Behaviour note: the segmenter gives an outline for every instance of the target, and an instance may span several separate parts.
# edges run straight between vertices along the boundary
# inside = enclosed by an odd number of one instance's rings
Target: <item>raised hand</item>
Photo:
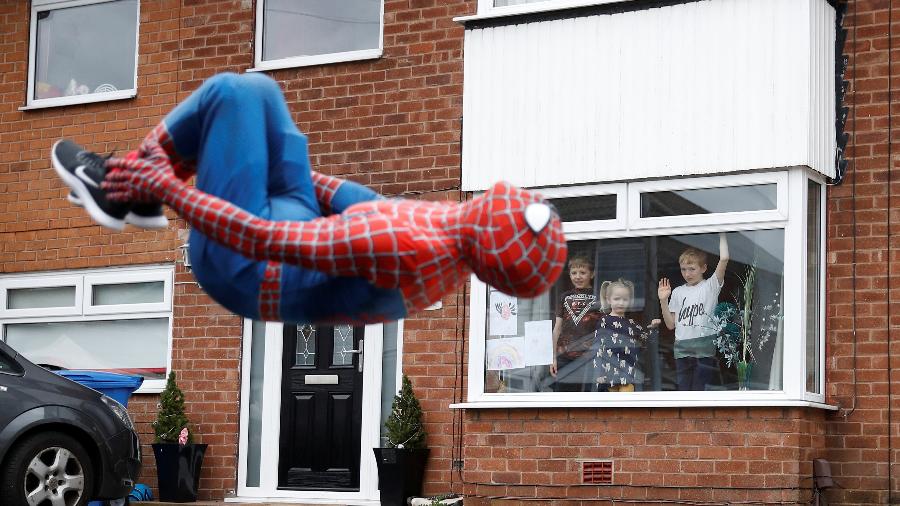
[[[668,278],[661,278],[659,282],[658,289],[658,296],[661,301],[668,300],[672,292],[672,289]]]

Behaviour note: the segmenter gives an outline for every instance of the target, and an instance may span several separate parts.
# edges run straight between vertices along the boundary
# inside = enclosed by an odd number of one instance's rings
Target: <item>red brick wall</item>
[[[494,497],[515,501],[536,498],[557,502],[567,498],[588,500],[592,504],[624,500],[657,504],[661,502],[703,503],[805,503],[810,500],[809,481],[812,459],[822,456],[826,435],[823,412],[804,408],[785,408],[595,409],[591,408],[549,409],[483,410],[469,415],[464,442],[466,465],[464,490],[473,504],[489,504]],[[582,484],[582,461],[613,461],[613,485]]]
[[[897,265],[896,242],[898,217],[895,209],[897,201],[896,148],[898,84],[900,80],[896,65],[896,51],[900,46],[900,29],[888,25],[900,21],[900,6],[895,5],[891,14],[887,8],[893,1],[849,1],[845,25],[849,30],[845,52],[850,61],[847,74],[850,85],[846,105],[850,107],[848,129],[852,136],[848,146],[849,167],[847,180],[840,186],[830,188],[828,196],[828,305],[827,392],[831,402],[842,407],[841,411],[828,417],[827,457],[832,463],[832,470],[842,488],[828,493],[832,502],[840,504],[886,504],[896,500],[900,485],[900,469],[897,465],[898,429],[897,395],[900,391],[896,373],[891,373],[900,363],[892,355],[900,350],[889,326],[897,326],[896,302]],[[893,146],[889,146],[889,130],[893,130]],[[894,61],[893,73],[888,69],[891,57]],[[889,94],[889,82],[895,90]]]

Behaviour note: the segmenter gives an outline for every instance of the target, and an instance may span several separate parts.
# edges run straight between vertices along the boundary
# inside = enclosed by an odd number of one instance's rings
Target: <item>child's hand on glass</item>
[[[658,319],[653,319],[648,326],[650,329],[654,329],[658,327],[661,323],[661,319],[656,318]]]

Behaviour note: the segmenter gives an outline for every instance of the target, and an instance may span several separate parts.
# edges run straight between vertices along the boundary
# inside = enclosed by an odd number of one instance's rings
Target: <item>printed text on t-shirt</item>
[[[682,300],[682,307],[678,315],[678,322],[684,325],[693,326],[695,317],[705,314],[703,302],[688,306],[684,306],[686,298]]]

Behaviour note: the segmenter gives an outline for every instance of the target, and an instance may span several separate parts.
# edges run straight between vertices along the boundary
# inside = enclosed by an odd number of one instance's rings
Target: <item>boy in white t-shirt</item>
[[[724,278],[729,256],[728,243],[724,233],[720,233],[719,250],[719,260],[713,275],[706,279],[702,278],[707,269],[707,256],[705,252],[692,248],[686,249],[679,257],[680,271],[686,283],[672,290],[668,278],[662,278],[659,283],[658,292],[663,320],[668,329],[675,329],[675,344],[674,349],[678,387],[680,391],[704,390],[718,370],[714,340],[715,334],[710,315],[717,304],[720,291],[724,283]]]

